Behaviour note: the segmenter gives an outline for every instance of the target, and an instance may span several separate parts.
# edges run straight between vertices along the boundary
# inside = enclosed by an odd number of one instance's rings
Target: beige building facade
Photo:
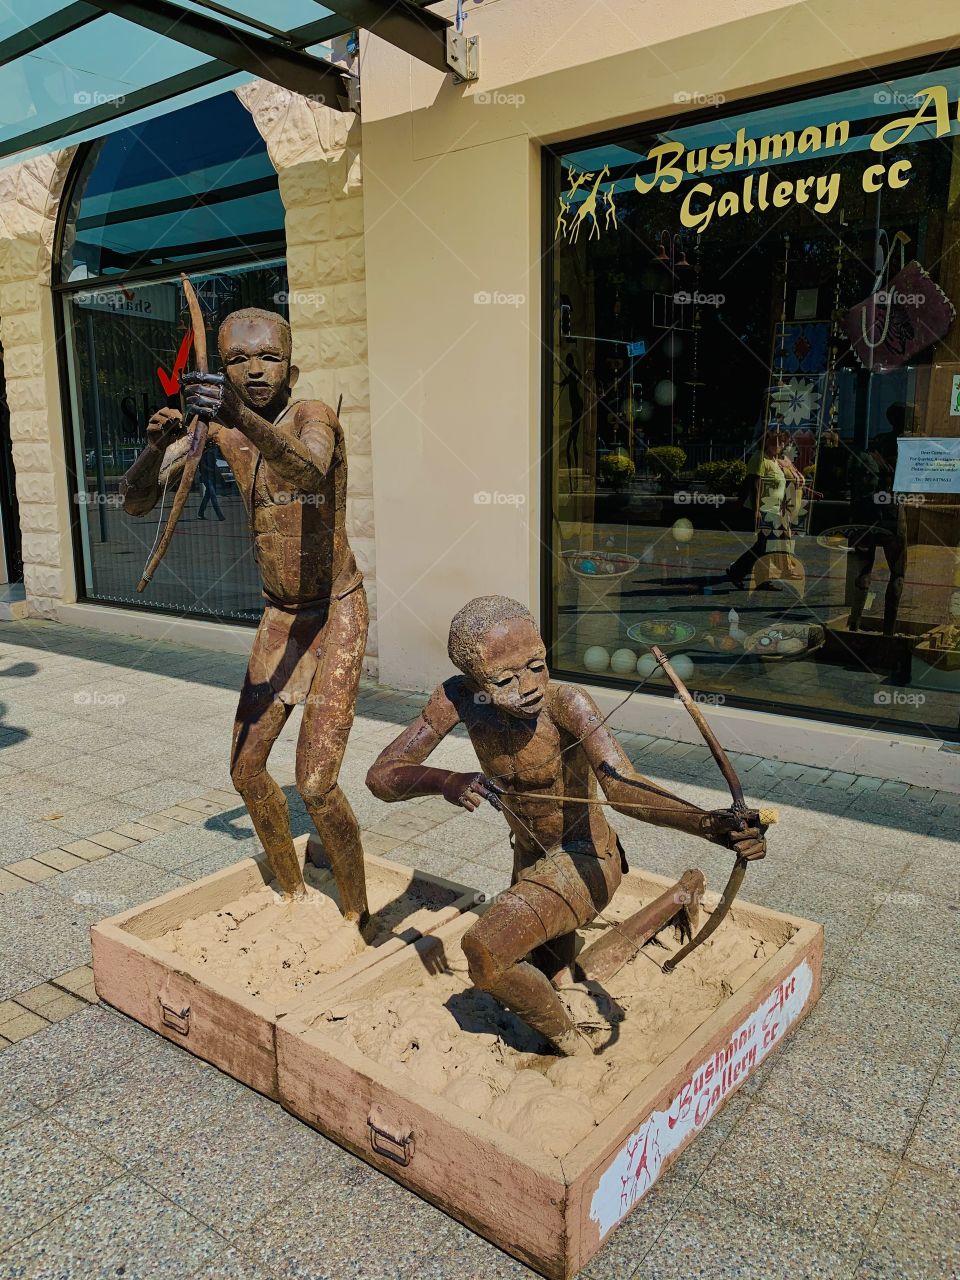
[[[426,689],[449,670],[444,640],[449,617],[470,596],[499,590],[540,607],[543,597],[543,550],[550,514],[541,484],[544,410],[544,254],[553,219],[543,219],[543,147],[717,102],[730,112],[740,100],[820,82],[954,49],[957,9],[946,0],[923,0],[908,10],[891,0],[876,0],[867,21],[862,7],[839,0],[750,0],[734,5],[685,0],[657,7],[638,0],[587,6],[578,0],[494,0],[470,8],[469,29],[481,39],[481,77],[475,85],[457,86],[370,36],[362,48],[366,249],[379,599],[381,680]],[[959,789],[957,760],[929,735],[872,730],[720,705],[710,711],[727,742],[759,755]],[[617,714],[617,721],[636,730],[694,741],[696,732],[674,700],[639,692]],[[623,693],[596,689],[602,709],[613,709]]]
[[[468,32],[480,36],[480,79],[460,85],[365,32],[360,45],[361,120],[258,82],[238,92],[266,142],[284,201],[291,320],[302,393],[342,403],[351,467],[348,526],[373,606],[368,668],[386,684],[426,690],[449,673],[445,636],[451,615],[473,595],[503,591],[541,609],[549,500],[542,487],[544,437],[545,247],[543,148],[668,115],[718,99],[729,112],[741,101],[830,79],[953,49],[957,11],[949,0],[920,0],[908,10],[890,0],[875,0],[868,23],[860,7],[840,0],[747,0],[731,5],[689,0],[654,7],[642,0],[486,0],[465,5]],[[51,284],[54,229],[71,155],[61,151],[0,171],[0,322],[21,519],[26,603],[34,615],[245,650],[251,641],[248,629],[137,613],[78,601]],[[956,760],[935,736],[867,728],[721,704],[714,715],[729,744],[760,755],[890,777],[958,790]],[[693,741],[694,731],[674,701],[640,692],[616,714],[624,727]],[[598,686],[600,706],[612,710],[623,694]]]

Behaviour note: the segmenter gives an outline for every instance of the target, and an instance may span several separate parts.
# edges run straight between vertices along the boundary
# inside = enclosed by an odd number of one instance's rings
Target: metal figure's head
[[[478,700],[512,717],[529,720],[537,717],[543,708],[550,677],[546,662],[546,650],[533,616],[525,606],[507,597],[495,595],[475,598],[459,611],[451,623],[448,650],[451,660],[476,687]]]
[[[231,313],[221,324],[218,336],[218,349],[226,376],[244,403],[260,415],[273,416],[286,405],[299,372],[291,363],[292,343],[290,325],[281,315],[257,308],[247,308]]]

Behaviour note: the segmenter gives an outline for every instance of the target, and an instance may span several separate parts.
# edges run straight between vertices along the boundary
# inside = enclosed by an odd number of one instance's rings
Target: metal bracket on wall
[[[361,113],[361,86],[359,76],[352,73],[348,73],[344,75],[344,80],[347,96],[347,107],[349,111],[354,113],[359,116]]]
[[[469,36],[450,27],[446,32],[446,58],[448,66],[454,73],[454,83],[471,82],[479,79],[479,35]]]

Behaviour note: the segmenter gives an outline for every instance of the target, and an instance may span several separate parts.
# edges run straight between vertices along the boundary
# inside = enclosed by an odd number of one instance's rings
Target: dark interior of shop
[[[546,412],[553,505],[549,525],[553,661],[560,669],[622,684],[657,679],[647,660],[650,642],[667,643],[698,689],[713,699],[861,722],[936,725],[945,736],[956,736],[960,701],[960,578],[957,485],[929,491],[904,481],[917,440],[953,458],[960,424],[955,300],[960,299],[957,198],[960,165],[954,109],[960,73],[938,72],[951,108],[945,130],[916,78],[860,89],[724,116],[690,126],[636,132],[553,155],[551,226],[553,335]],[[910,129],[890,131],[900,103],[904,118],[922,116]],[[886,149],[870,149],[879,130]]]

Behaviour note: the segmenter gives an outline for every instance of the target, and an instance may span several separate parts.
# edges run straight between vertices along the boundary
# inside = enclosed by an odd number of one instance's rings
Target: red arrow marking
[[[162,367],[157,367],[157,374],[166,396],[170,397],[178,394],[180,390],[180,384],[179,377],[186,367],[188,356],[194,340],[194,334],[192,328],[186,332],[178,350],[171,374],[168,375]]]

